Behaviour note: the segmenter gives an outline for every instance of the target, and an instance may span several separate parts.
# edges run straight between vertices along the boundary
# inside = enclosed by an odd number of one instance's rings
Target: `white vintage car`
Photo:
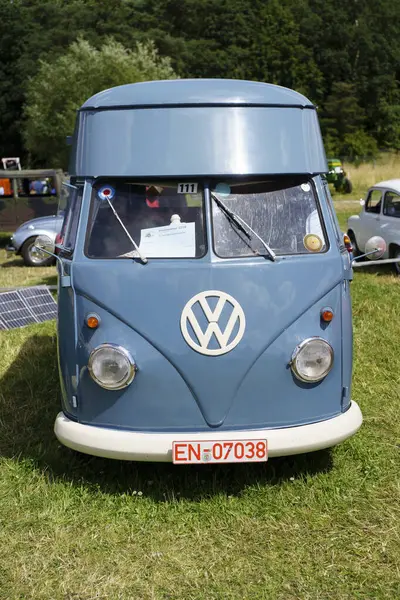
[[[363,208],[360,214],[351,216],[348,220],[348,235],[353,245],[355,254],[364,253],[367,240],[374,236],[381,236],[385,241],[387,247],[382,259],[395,258],[400,258],[400,179],[393,179],[378,183],[368,190],[365,201],[362,201]],[[393,262],[396,270],[400,276],[400,262]]]

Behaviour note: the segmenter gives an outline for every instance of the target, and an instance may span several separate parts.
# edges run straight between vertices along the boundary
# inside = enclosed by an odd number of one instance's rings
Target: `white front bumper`
[[[353,401],[348,410],[336,417],[313,424],[276,429],[266,429],[205,432],[195,433],[145,433],[80,424],[69,419],[61,411],[56,418],[54,429],[58,440],[69,448],[92,455],[123,460],[165,462],[172,462],[172,442],[177,441],[216,441],[248,439],[254,437],[268,439],[268,453],[270,457],[296,454],[314,451],[333,446],[353,435],[362,425],[362,415],[358,405]]]

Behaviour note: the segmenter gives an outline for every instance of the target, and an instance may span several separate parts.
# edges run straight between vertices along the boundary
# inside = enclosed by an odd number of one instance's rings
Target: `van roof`
[[[96,94],[90,98],[82,105],[81,110],[87,110],[134,106],[139,107],[152,106],[191,105],[270,106],[308,108],[316,108],[304,95],[284,87],[266,83],[229,79],[177,79],[175,80],[168,80],[144,82],[124,85],[108,89]]]

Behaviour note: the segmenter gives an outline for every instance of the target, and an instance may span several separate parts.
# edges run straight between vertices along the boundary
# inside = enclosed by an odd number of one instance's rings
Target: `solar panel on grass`
[[[34,287],[24,288],[0,293],[0,329],[6,330],[25,326],[29,324],[47,321],[56,318],[57,314],[57,304],[54,299],[47,286],[36,286]]]

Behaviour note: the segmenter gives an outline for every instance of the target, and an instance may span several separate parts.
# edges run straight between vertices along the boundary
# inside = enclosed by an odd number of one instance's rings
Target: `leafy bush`
[[[359,130],[351,134],[346,134],[344,137],[343,143],[340,149],[340,156],[346,156],[349,161],[359,165],[363,161],[376,158],[378,154],[378,147],[375,139],[362,130]]]

